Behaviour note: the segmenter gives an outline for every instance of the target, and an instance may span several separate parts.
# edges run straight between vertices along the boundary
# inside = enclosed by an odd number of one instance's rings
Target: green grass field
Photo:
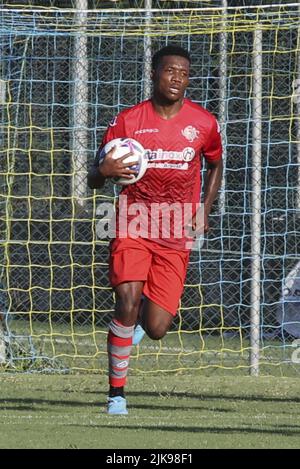
[[[300,444],[300,378],[252,377],[204,377],[198,371],[197,374],[163,374],[152,376],[130,376],[127,395],[129,411],[129,416],[112,417],[105,414],[106,388],[106,377],[102,375],[86,375],[0,374],[1,391],[0,406],[0,448],[62,448],[151,449],[170,448],[174,449],[213,448],[298,448]]]

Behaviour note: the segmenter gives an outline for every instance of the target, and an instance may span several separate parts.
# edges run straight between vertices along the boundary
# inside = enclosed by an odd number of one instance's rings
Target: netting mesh
[[[212,228],[200,252],[193,251],[179,313],[170,332],[162,342],[156,343],[146,339],[133,353],[132,368],[142,372],[197,369],[195,368],[248,371],[251,298],[251,202],[253,79],[253,33],[259,23],[263,33],[262,145],[261,322],[261,369],[265,372],[295,373],[297,369],[291,360],[293,342],[297,335],[286,331],[284,320],[278,321],[283,280],[299,260],[298,176],[297,135],[297,111],[293,94],[293,82],[298,77],[299,27],[300,23],[297,5],[229,10],[225,16],[219,9],[153,10],[150,27],[143,11],[93,10],[80,19],[74,10],[46,9],[40,10],[3,8],[0,34],[2,51],[1,78],[0,265],[0,296],[7,362],[17,369],[106,370],[106,329],[114,308],[114,298],[108,282],[108,241],[97,238],[97,211],[100,205],[115,198],[117,189],[108,183],[101,192],[91,192],[86,185],[86,174],[106,126],[114,115],[142,99],[144,90],[144,53],[145,37],[150,37],[153,51],[170,42],[181,45],[191,51],[193,62],[188,96],[217,115],[220,108],[220,50],[221,34],[227,32],[226,63],[227,67],[224,129],[226,152],[225,207],[222,211],[216,202],[211,219]],[[80,92],[85,93],[86,100],[80,99]]]

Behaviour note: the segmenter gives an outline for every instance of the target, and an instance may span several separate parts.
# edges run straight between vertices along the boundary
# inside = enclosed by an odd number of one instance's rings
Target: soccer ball
[[[130,152],[134,153],[123,161],[124,163],[135,162],[137,164],[128,168],[139,171],[136,175],[131,175],[131,179],[121,178],[112,178],[112,183],[123,185],[127,185],[135,183],[141,179],[145,173],[147,168],[147,159],[144,148],[140,143],[135,140],[131,138],[117,138],[108,142],[103,148],[100,153],[99,162],[103,159],[108,152],[115,146],[115,150],[112,156],[115,160],[119,158]]]

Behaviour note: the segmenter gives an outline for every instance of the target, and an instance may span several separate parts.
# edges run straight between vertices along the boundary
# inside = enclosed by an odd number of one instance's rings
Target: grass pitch
[[[0,408],[0,448],[64,448],[151,449],[170,448],[174,449],[215,448],[299,448],[300,424],[300,401],[299,394],[300,378],[252,377],[205,377],[200,374],[164,374],[157,376],[130,376],[127,395],[129,416],[109,416],[105,414],[106,390],[106,377],[97,375],[66,375],[10,374],[1,373],[0,378],[1,387]]]

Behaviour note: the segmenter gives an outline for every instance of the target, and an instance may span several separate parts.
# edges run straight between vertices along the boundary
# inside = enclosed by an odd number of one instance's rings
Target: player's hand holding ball
[[[132,173],[134,176],[138,171],[135,169],[129,169],[137,164],[134,161],[130,163],[124,163],[124,161],[134,153],[130,152],[121,157],[117,159],[113,158],[113,156],[116,150],[116,146],[114,146],[105,156],[99,166],[99,171],[102,176],[106,178],[109,177],[122,177],[130,179]]]
[[[147,168],[147,159],[145,155],[145,151],[141,144],[133,139],[127,138],[119,138],[111,141],[106,144],[101,151],[99,157],[99,165],[98,169],[101,175],[106,178],[112,178],[113,183],[124,185],[132,184],[138,181],[144,174]]]

